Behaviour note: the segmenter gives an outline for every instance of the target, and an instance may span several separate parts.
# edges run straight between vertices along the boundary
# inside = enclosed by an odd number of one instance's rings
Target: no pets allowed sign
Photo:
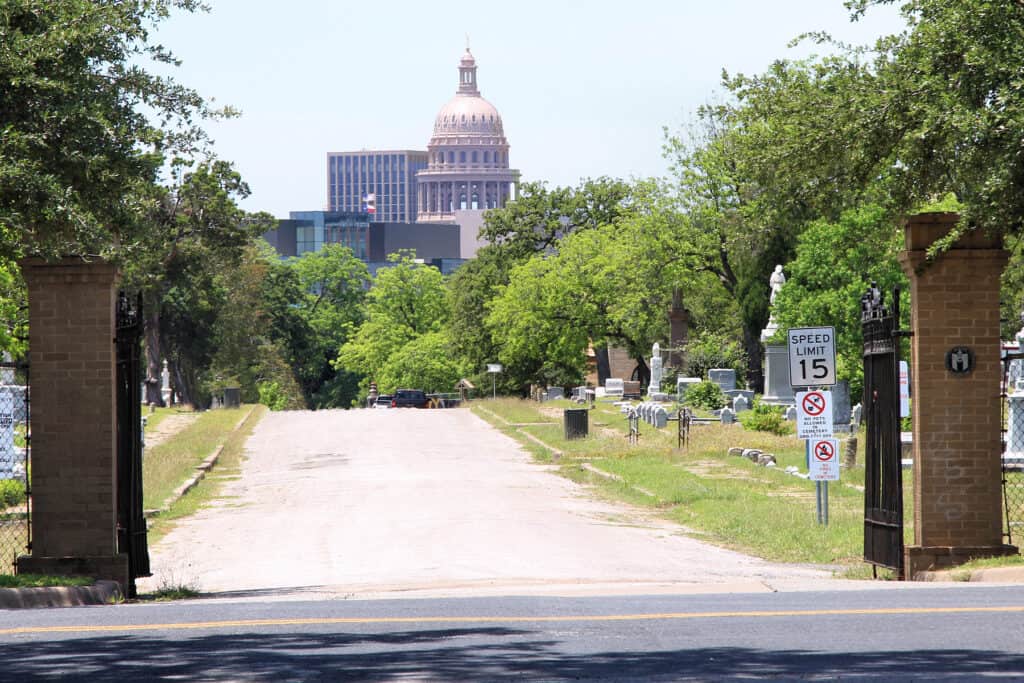
[[[833,437],[832,395],[830,391],[820,390],[809,391],[796,393],[797,421],[797,436],[801,439],[825,439]]]

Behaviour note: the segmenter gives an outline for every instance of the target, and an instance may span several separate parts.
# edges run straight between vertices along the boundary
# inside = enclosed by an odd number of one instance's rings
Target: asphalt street
[[[639,596],[498,598],[286,601],[218,600],[0,613],[0,681],[53,680],[108,681],[137,680],[372,680],[376,681],[581,680],[648,681],[671,680],[1024,680],[1024,588],[954,585],[913,590],[893,590]]]
[[[843,581],[823,568],[777,564],[707,545],[648,513],[595,500],[591,491],[557,475],[468,411],[368,411],[273,413],[258,425],[247,446],[248,456],[239,479],[230,482],[221,501],[186,520],[151,551],[157,575],[141,590],[178,581],[200,587],[202,598],[170,603],[143,602],[99,607],[0,611],[0,680],[187,681],[404,681],[929,680],[1024,680],[1024,585],[942,584]]]

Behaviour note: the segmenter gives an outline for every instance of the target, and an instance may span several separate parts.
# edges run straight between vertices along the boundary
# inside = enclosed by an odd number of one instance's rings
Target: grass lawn
[[[223,483],[239,476],[246,440],[267,409],[263,405],[244,406],[239,410],[207,410],[193,423],[160,445],[147,450],[143,468],[145,509],[160,508],[174,490],[194,474],[196,466],[210,455],[218,445],[223,445],[217,464],[193,489],[172,505],[168,511],[149,521],[148,541],[151,546],[159,541],[173,526],[174,520],[191,514],[217,496]],[[240,429],[234,429],[248,415]]]
[[[864,466],[842,471],[842,480],[829,486],[829,525],[817,523],[815,483],[786,473],[786,466],[795,466],[806,473],[805,443],[793,437],[746,430],[740,425],[701,424],[693,427],[688,448],[678,450],[676,422],[661,431],[641,421],[639,443],[629,445],[627,418],[612,404],[598,402],[589,415],[589,437],[566,442],[562,428],[562,409],[580,407],[569,401],[534,402],[509,399],[477,402],[478,414],[521,441],[525,447],[547,461],[554,450],[563,453],[558,461],[565,476],[593,486],[605,497],[653,509],[710,542],[775,561],[829,565],[841,574],[861,578],[872,575],[870,567],[863,562]],[[775,455],[779,466],[769,469],[727,453],[730,447],[757,448]],[[906,539],[913,539],[909,471],[904,472]],[[607,479],[581,467],[584,462],[615,477]],[[522,435],[527,434],[550,446],[547,450]],[[487,414],[486,410],[501,417],[504,422]]]
[[[247,406],[240,410],[211,410],[202,412],[197,420],[164,442],[145,450],[143,470],[144,509],[159,509],[176,489],[194,474],[196,466],[213,453],[240,420],[247,415],[251,407]]]

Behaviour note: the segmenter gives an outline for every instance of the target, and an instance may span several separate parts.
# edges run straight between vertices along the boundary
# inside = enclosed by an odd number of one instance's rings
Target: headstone
[[[655,342],[652,347],[652,355],[650,361],[650,368],[651,372],[648,390],[649,395],[660,392],[660,385],[662,378],[663,369],[659,343]]]
[[[1014,394],[1007,398],[1008,411],[1007,416],[1007,442],[1005,455],[1018,457],[1024,454],[1024,394]]]
[[[755,392],[751,390],[741,389],[736,389],[728,391],[724,391],[722,392],[732,400],[742,395],[747,401],[749,406],[752,406],[754,400]]]
[[[720,415],[721,424],[726,425],[735,423],[735,414],[732,410],[728,408],[723,408]]]
[[[688,390],[692,387],[702,382],[701,378],[689,377],[678,377],[676,383],[676,388],[678,400],[683,400]]]
[[[833,419],[834,432],[839,433],[848,432],[850,429],[850,421],[851,411],[849,382],[846,380],[842,380],[832,387],[831,393],[832,397]]]
[[[709,381],[713,382],[719,386],[723,391],[731,391],[736,389],[736,372],[732,369],[708,369],[708,375]]]
[[[638,399],[641,397],[640,381],[627,380],[629,381],[623,381],[623,396]]]
[[[171,405],[171,399],[172,391],[170,385],[170,376],[167,361],[164,359],[161,374],[161,396],[165,406]]]
[[[611,396],[622,396],[624,391],[624,381],[620,378],[608,378],[605,382],[605,394]]]
[[[771,405],[795,405],[795,397],[793,389],[790,383],[790,373],[788,347],[783,344],[766,344],[764,362],[765,389],[762,399],[763,403]]]
[[[548,387],[546,393],[546,400],[560,399],[564,398],[564,389],[561,387]]]
[[[0,385],[13,385],[16,383],[14,366],[6,366],[0,367]],[[12,363],[12,358],[9,352],[4,352],[2,356],[2,361],[5,363]]]
[[[861,426],[862,418],[862,405],[859,403],[853,407],[851,415],[851,425],[854,430],[859,428]]]
[[[733,401],[733,409],[735,413],[739,413],[750,409],[750,404],[744,396],[737,396]]]
[[[785,421],[796,421],[798,414],[797,408],[793,405],[785,409],[784,416]]]
[[[668,418],[668,411],[662,406],[658,406],[654,409],[653,418],[653,425],[657,428],[662,429],[667,426]]]

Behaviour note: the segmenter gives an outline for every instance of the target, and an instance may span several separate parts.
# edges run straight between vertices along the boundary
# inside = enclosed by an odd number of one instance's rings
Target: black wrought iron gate
[[[864,551],[864,560],[875,566],[891,568],[903,577],[903,503],[899,403],[899,289],[894,290],[892,309],[884,305],[883,294],[874,284],[861,299],[863,339],[864,391],[862,404],[866,421]]]
[[[135,598],[135,578],[150,576],[146,522],[143,511],[141,395],[142,370],[140,345],[143,332],[141,297],[120,292],[118,296],[116,324],[117,442],[118,540],[118,552],[129,555],[129,574],[128,597]]]

